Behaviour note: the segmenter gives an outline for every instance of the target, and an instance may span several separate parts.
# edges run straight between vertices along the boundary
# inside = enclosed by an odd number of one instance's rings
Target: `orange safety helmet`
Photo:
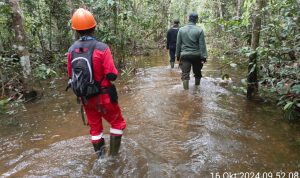
[[[92,28],[96,26],[96,22],[91,12],[82,8],[78,8],[74,13],[71,20],[72,22],[72,29],[77,30],[87,30]]]

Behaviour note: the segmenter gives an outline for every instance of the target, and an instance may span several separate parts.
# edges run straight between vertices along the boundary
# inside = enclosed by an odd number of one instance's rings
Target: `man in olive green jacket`
[[[204,33],[202,29],[195,24],[198,22],[198,13],[191,13],[189,16],[189,23],[183,27],[179,29],[177,37],[176,52],[176,57],[179,62],[180,59],[182,74],[181,78],[183,82],[183,86],[186,91],[189,87],[190,73],[192,67],[195,79],[195,85],[200,85],[200,80],[202,76],[201,71],[203,65],[206,61],[207,57],[207,52]]]

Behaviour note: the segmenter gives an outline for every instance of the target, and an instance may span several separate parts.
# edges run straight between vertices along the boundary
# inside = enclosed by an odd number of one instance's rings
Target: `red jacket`
[[[99,83],[101,87],[107,87],[112,85],[110,80],[115,80],[118,74],[118,72],[114,64],[114,61],[110,50],[108,46],[105,44],[101,42],[97,42],[95,49],[93,53],[93,60],[92,58],[93,66],[93,72],[94,80],[100,82],[103,78],[103,82]],[[84,49],[85,44],[83,43],[88,43],[88,41],[82,41],[82,43],[81,44],[75,43],[69,48],[67,57],[68,59],[67,69],[69,78],[71,78],[72,74],[71,64],[72,56],[72,52],[77,51],[79,51],[79,47],[83,47]],[[100,104],[103,104],[110,103],[109,95],[107,94],[101,94],[100,97]]]

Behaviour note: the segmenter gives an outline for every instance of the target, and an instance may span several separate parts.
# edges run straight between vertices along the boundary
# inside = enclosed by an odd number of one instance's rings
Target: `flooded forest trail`
[[[227,87],[220,86],[216,79],[220,74],[217,63],[212,59],[206,64],[203,70],[204,77],[201,81],[200,87],[195,87],[193,76],[191,78],[189,91],[183,90],[180,78],[180,71],[175,65],[175,69],[169,69],[167,52],[161,53],[157,52],[144,59],[146,67],[136,70],[135,75],[126,82],[118,85],[119,93],[119,102],[128,125],[123,138],[119,157],[114,159],[106,158],[97,161],[90,140],[88,127],[82,124],[78,106],[74,95],[70,92],[64,92],[66,79],[57,79],[52,84],[53,89],[47,90],[43,99],[36,102],[26,104],[24,112],[20,113],[13,119],[1,118],[1,121],[8,120],[6,124],[0,126],[0,177],[123,177],[147,177],[151,178],[172,177],[195,177],[204,178],[224,172],[230,173],[249,172],[259,173],[272,172],[274,178],[277,171],[282,171],[286,173],[300,171],[300,149],[299,145],[300,131],[299,125],[295,124],[283,119],[283,113],[275,105],[254,103],[247,101],[244,96],[237,93]],[[104,137],[109,144],[109,125],[104,121],[105,126]],[[233,83],[239,82],[241,73],[233,71]]]

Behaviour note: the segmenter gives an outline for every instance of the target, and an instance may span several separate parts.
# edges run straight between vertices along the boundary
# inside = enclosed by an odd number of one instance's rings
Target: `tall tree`
[[[236,11],[236,15],[239,19],[241,15],[241,7],[243,2],[241,1],[243,0],[237,0],[236,4],[237,2]]]
[[[191,0],[185,0],[184,3],[185,1],[184,6],[184,19],[183,24],[186,24],[187,22],[188,17],[187,19],[188,14],[188,10]]]
[[[8,0],[9,4],[12,10],[12,28],[14,29],[15,35],[15,43],[13,46],[17,49],[17,53],[20,58],[21,65],[23,70],[24,88],[25,91],[30,91],[33,90],[28,87],[33,87],[30,85],[31,81],[31,72],[30,57],[26,42],[27,41],[27,37],[24,29],[23,20],[21,13],[20,3],[19,0]]]
[[[2,50],[4,49],[2,40],[0,38],[0,52],[4,51]]]
[[[224,18],[223,5],[222,1],[220,0],[218,0],[218,4],[219,14],[219,18],[222,19]]]
[[[257,54],[256,50],[259,45],[260,33],[261,28],[261,24],[262,18],[261,20],[262,15],[261,14],[264,3],[265,5],[265,0],[257,0],[256,2],[256,6],[255,11],[253,16],[252,25],[252,32],[251,47],[252,53],[249,57],[248,73],[248,77],[247,79],[248,83],[247,90],[247,97],[248,99],[252,99],[255,94],[257,93],[258,89],[258,85],[257,66]]]

